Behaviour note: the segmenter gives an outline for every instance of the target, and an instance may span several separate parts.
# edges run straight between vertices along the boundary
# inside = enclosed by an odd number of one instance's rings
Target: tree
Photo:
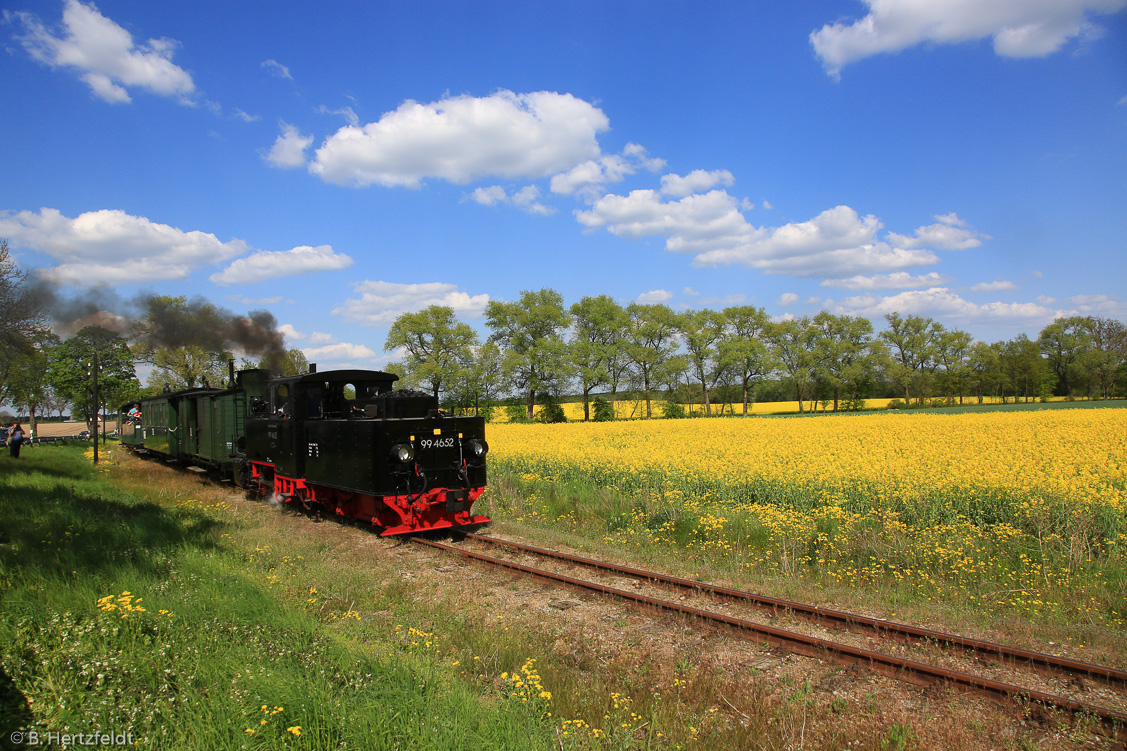
[[[482,415],[489,419],[494,406],[504,390],[505,376],[503,365],[504,357],[499,347],[493,342],[489,341],[472,348],[470,364],[460,372],[458,378],[453,381],[447,391],[448,396],[452,404],[463,409],[473,409],[475,414]]]
[[[952,403],[956,395],[961,406],[967,382],[970,376],[970,360],[973,337],[968,333],[957,329],[943,332],[937,338],[935,359],[939,367],[941,384],[947,393],[948,403]]]
[[[815,376],[829,387],[833,395],[833,411],[838,411],[840,394],[844,391],[855,405],[860,399],[862,389],[872,373],[873,363],[871,356],[872,336],[872,323],[863,317],[837,316],[824,311],[813,318],[810,331],[814,361]]]
[[[1081,358],[1092,346],[1088,319],[1078,316],[1060,318],[1042,329],[1037,341],[1043,355],[1048,361],[1057,377],[1056,394],[1062,396],[1073,396],[1082,378],[1080,370]]]
[[[37,416],[42,408],[47,408],[51,391],[47,378],[48,369],[52,351],[59,343],[59,338],[51,332],[45,330],[37,333],[30,339],[31,349],[27,351],[18,351],[15,355],[7,393],[8,400],[17,408],[26,408],[29,418],[31,434],[35,435],[37,427]]]
[[[916,316],[901,317],[898,312],[885,315],[889,328],[879,334],[879,338],[890,346],[890,358],[889,377],[904,389],[906,401],[910,402],[913,389],[917,392],[918,401],[922,404],[928,376],[934,367],[939,337],[945,329],[932,319]]]
[[[677,319],[673,311],[663,304],[653,304],[647,305],[632,303],[625,309],[630,323],[626,329],[625,342],[626,355],[634,365],[645,396],[646,418],[652,418],[652,405],[651,392],[655,385],[665,382],[669,375],[669,366],[676,348]]]
[[[1089,368],[1099,389],[1101,398],[1106,399],[1110,398],[1119,373],[1127,359],[1127,329],[1122,322],[1110,318],[1088,317],[1087,326],[1091,347],[1087,359]]]
[[[490,339],[503,348],[505,370],[513,387],[527,394],[526,402],[527,418],[533,419],[536,391],[550,391],[567,378],[568,349],[564,336],[570,324],[570,316],[564,308],[562,296],[554,290],[546,288],[538,291],[522,291],[519,302],[490,301],[486,308],[486,324],[493,332]]]
[[[1013,339],[1000,344],[999,364],[1006,383],[1012,391],[1016,402],[1019,396],[1024,396],[1027,402],[1031,397],[1042,396],[1048,391],[1054,376],[1046,361],[1042,358],[1038,343],[1032,341],[1023,333]],[[1003,391],[1003,403],[1006,398]]]
[[[814,338],[809,317],[805,316],[799,319],[786,320],[770,324],[767,331],[774,355],[778,362],[782,371],[790,378],[795,390],[800,413],[804,411],[803,400],[809,391],[815,376]]]
[[[726,322],[724,314],[707,309],[695,311],[687,311],[676,316],[676,324],[686,348],[688,361],[701,386],[706,415],[711,416],[710,391],[724,375],[728,364],[721,356],[719,346],[724,334]]]
[[[576,374],[582,390],[585,422],[590,420],[590,391],[598,385],[612,383],[612,373],[618,364],[616,357],[621,351],[621,343],[628,320],[624,309],[610,296],[602,295],[595,297],[585,297],[570,307],[573,323],[573,331],[570,343],[571,358],[576,367]]]
[[[751,306],[733,306],[723,310],[726,323],[724,334],[719,343],[721,359],[727,364],[742,388],[743,415],[747,416],[749,409],[749,393],[752,382],[763,378],[775,367],[765,340],[769,319],[764,309]]]
[[[32,356],[36,351],[38,338],[46,332],[46,315],[40,298],[27,284],[27,273],[16,266],[11,258],[8,241],[0,237],[0,403],[9,397],[9,380],[20,372],[16,365],[21,356]]]
[[[96,351],[99,365],[99,407],[107,405],[112,408],[137,398],[141,386],[135,376],[132,352],[124,338],[99,326],[88,326],[52,349],[47,381],[56,392],[67,395],[75,406],[75,411],[83,415],[89,423],[96,415],[92,405],[92,363]]]
[[[969,378],[975,393],[978,404],[982,404],[985,392],[994,390],[1001,377],[1000,354],[1001,344],[988,344],[984,342],[975,342],[971,347],[968,357],[968,364]]]
[[[437,400],[444,386],[458,377],[460,371],[467,367],[471,357],[471,350],[478,342],[477,334],[469,325],[459,321],[451,307],[432,305],[419,312],[402,314],[394,322],[385,341],[385,352],[401,348],[407,353],[403,364],[413,375],[414,379],[427,385]]]

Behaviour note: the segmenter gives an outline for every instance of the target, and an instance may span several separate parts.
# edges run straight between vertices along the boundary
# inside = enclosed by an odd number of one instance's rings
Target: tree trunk
[[[535,391],[534,389],[530,387],[527,402],[527,416],[530,421],[534,419]]]
[[[589,400],[589,395],[590,387],[585,384],[583,389],[584,411],[584,421],[586,422],[590,421]]]
[[[746,380],[743,385],[743,416],[747,417],[748,413],[749,391]]]

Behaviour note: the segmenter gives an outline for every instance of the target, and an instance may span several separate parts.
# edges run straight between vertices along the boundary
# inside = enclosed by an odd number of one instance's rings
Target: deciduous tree
[[[406,354],[402,363],[416,381],[427,385],[436,399],[447,384],[457,379],[461,371],[469,365],[472,348],[478,344],[477,333],[468,325],[458,320],[452,307],[433,305],[421,311],[402,314],[394,322],[385,341],[385,351],[403,349]]]
[[[570,324],[570,317],[563,305],[563,296],[554,290],[546,288],[538,291],[522,291],[519,302],[489,301],[486,310],[486,324],[493,332],[489,338],[503,348],[505,369],[511,386],[526,394],[526,408],[528,420],[533,419],[536,392],[557,389],[567,379],[568,351],[565,334]]]

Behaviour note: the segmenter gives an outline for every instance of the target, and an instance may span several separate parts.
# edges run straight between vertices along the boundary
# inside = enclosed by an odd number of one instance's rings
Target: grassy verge
[[[523,702],[504,701],[504,693],[461,680],[445,657],[417,648],[414,632],[394,625],[383,594],[346,609],[343,597],[362,582],[339,581],[310,560],[317,545],[288,545],[284,539],[252,545],[256,536],[272,534],[253,519],[238,520],[223,499],[196,497],[194,484],[181,477],[131,479],[132,490],[121,490],[108,481],[117,471],[110,464],[95,472],[77,447],[26,452],[21,462],[6,462],[0,484],[0,649],[3,670],[2,743],[12,744],[12,732],[38,733],[41,745],[50,733],[127,733],[142,747],[231,749],[264,748],[543,748],[553,745],[551,727]],[[273,560],[268,547],[294,551],[287,561]]]

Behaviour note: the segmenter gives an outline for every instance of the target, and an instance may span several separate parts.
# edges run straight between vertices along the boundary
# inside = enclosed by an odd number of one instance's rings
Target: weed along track
[[[799,655],[858,668],[922,686],[941,684],[963,692],[974,692],[1040,720],[1063,717],[1072,723],[1127,746],[1127,713],[1076,698],[1077,693],[1095,694],[1101,703],[1127,707],[1127,671],[854,614],[759,595],[474,534],[466,534],[462,537],[475,546],[492,548],[547,562],[545,568],[494,556],[469,548],[413,537],[414,542],[539,579],[605,595],[664,612],[684,615],[737,633]],[[796,620],[807,624],[807,634],[752,619],[752,611],[768,611],[770,620]],[[864,647],[809,634],[810,629],[830,630],[868,642]],[[930,660],[937,657],[952,664],[941,666],[910,659],[898,653],[906,650]],[[594,571],[599,581],[570,575],[579,567]],[[675,601],[659,596],[671,587],[683,593]],[[704,609],[697,604],[716,605],[718,597],[722,608],[735,613]],[[662,591],[642,593],[643,582]],[[613,576],[627,579],[626,584],[605,582]],[[711,598],[694,605],[698,598]]]

